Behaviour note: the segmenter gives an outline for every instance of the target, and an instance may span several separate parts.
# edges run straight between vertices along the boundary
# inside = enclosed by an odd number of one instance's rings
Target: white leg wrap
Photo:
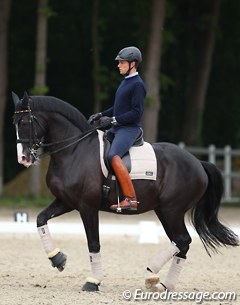
[[[89,282],[90,282],[94,283],[98,285],[102,280],[104,276],[101,260],[101,256],[100,252],[96,253],[89,253],[90,257],[91,268],[92,272],[92,277],[88,277],[87,280]]]
[[[38,227],[38,232],[43,245],[43,247],[45,251],[50,258],[51,255],[51,257],[55,256],[53,254],[55,253],[56,255],[59,251],[59,249],[57,249],[51,238],[51,236],[47,225],[43,225],[45,226]]]
[[[148,267],[154,274],[157,274],[164,265],[175,255],[180,252],[180,251],[176,245],[176,244],[172,242],[164,251],[160,252],[160,253]]]
[[[165,280],[161,282],[165,285],[164,286],[169,290],[172,290],[175,286],[177,282],[181,271],[186,260],[186,259],[174,256],[172,262],[171,266],[169,270]]]

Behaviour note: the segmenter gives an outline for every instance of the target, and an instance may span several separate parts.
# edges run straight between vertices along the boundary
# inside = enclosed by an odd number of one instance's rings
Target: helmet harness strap
[[[136,62],[135,63],[131,68],[131,62],[134,62],[132,61],[128,61],[129,67],[127,71],[124,75],[125,77],[129,75],[130,72],[135,66],[137,69]]]

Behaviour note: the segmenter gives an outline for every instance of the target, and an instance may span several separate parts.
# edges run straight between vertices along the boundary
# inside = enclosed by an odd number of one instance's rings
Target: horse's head
[[[40,146],[41,142],[41,139],[44,135],[42,126],[39,121],[35,116],[32,110],[31,106],[32,100],[25,91],[23,98],[21,99],[14,93],[12,93],[13,100],[15,105],[15,110],[13,118],[13,123],[16,129],[17,143],[17,150],[18,162],[26,167],[28,167],[34,163],[37,159],[36,154],[37,150]]]

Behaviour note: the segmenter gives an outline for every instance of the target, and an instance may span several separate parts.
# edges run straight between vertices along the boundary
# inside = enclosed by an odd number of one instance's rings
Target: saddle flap
[[[113,140],[113,137],[111,133],[105,131],[103,137],[104,146],[103,151],[104,149],[103,156],[104,162],[106,166],[108,171],[111,171],[111,167],[108,161],[108,158],[107,158],[109,151],[111,147],[111,144]],[[130,173],[131,169],[131,161],[130,156],[128,151],[122,158],[122,160],[124,163],[129,173]]]
[[[134,146],[130,148],[128,155],[124,156],[124,160],[125,164],[129,170],[129,173],[132,180],[137,179],[156,180],[157,172],[157,163],[155,153],[152,146],[148,143],[144,141],[142,146]],[[109,171],[104,161],[104,132],[97,129],[100,148],[100,159],[101,167],[103,175],[107,178]],[[128,164],[127,158],[132,162]],[[110,143],[105,145],[109,145],[108,149],[110,149]],[[115,179],[115,176],[112,176],[112,179]]]

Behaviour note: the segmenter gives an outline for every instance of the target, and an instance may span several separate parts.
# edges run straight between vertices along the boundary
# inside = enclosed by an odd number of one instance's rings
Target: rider
[[[115,59],[118,63],[119,72],[124,78],[116,91],[114,105],[110,108],[102,112],[91,115],[89,119],[90,124],[100,119],[100,125],[106,127],[112,127],[108,132],[112,133],[114,137],[108,156],[108,160],[112,167],[116,175],[122,189],[123,194],[125,198],[120,203],[121,209],[128,209],[137,210],[137,200],[135,191],[130,177],[128,171],[121,158],[126,154],[141,132],[141,120],[144,110],[144,100],[146,95],[146,91],[144,83],[137,71],[138,65],[142,60],[142,56],[140,50],[134,46],[130,46],[123,49],[119,52]],[[113,204],[110,208],[114,210],[118,209],[118,204]]]

